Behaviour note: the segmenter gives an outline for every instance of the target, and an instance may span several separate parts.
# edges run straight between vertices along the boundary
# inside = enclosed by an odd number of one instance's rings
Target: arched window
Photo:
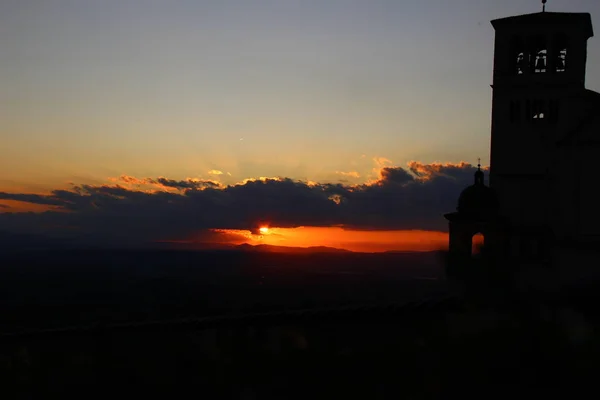
[[[525,57],[526,53],[523,38],[519,36],[515,36],[511,41],[511,56],[510,54],[511,62],[511,67],[514,74],[521,75],[523,74],[526,67],[525,61]]]
[[[565,72],[567,68],[568,64],[567,56],[569,45],[568,37],[564,34],[558,34],[554,39],[553,47],[554,59],[554,68],[555,72],[560,73]]]
[[[535,55],[535,59],[534,70],[535,73],[545,73],[547,70],[547,49],[543,49],[538,51]]]
[[[547,55],[548,53],[547,48],[547,44],[546,39],[542,36],[538,35],[531,38],[530,55],[530,68],[532,73],[545,73],[547,70]]]
[[[547,118],[546,101],[539,99],[533,100],[527,100],[526,105],[526,112],[527,118],[534,121],[543,120]]]
[[[471,249],[471,253],[474,257],[482,253],[485,239],[483,234],[481,233],[477,233],[473,235],[472,240]]]

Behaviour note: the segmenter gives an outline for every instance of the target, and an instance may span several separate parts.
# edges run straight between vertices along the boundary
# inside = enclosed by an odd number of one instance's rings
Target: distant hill
[[[282,253],[349,253],[353,253],[348,250],[329,247],[324,246],[298,247],[282,246],[278,246],[263,244],[257,245],[244,244],[236,246],[236,249],[251,251],[273,252]]]
[[[156,242],[154,247],[164,249],[208,251],[234,251],[257,252],[280,253],[296,254],[313,253],[353,253],[348,250],[324,246],[299,247],[285,246],[279,246],[264,244],[253,245],[248,243],[240,244],[221,243],[201,242],[169,242]]]

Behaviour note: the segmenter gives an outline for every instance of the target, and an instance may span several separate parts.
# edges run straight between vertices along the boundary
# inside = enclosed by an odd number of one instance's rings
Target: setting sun
[[[269,228],[267,227],[261,227],[260,226],[259,231],[261,234],[265,234],[269,233]]]

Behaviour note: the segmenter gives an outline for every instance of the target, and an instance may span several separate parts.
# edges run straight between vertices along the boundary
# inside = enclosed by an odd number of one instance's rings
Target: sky
[[[443,230],[444,221],[413,220],[415,215],[453,211],[456,198],[427,200],[436,204],[426,209],[415,203],[424,196],[457,196],[461,185],[470,184],[477,158],[488,164],[494,31],[489,20],[542,10],[537,0],[452,0],[254,0],[250,1],[154,0],[5,0],[0,3],[0,209],[5,227],[27,224],[14,222],[23,211],[45,212],[43,218],[86,213],[72,205],[73,192],[94,204],[95,190],[117,188],[166,196],[186,196],[186,189],[206,188],[222,197],[231,192],[267,199],[275,208],[282,185],[298,186],[336,206],[335,185],[350,199],[349,188],[355,187],[354,195],[382,196],[394,189],[398,207],[408,208],[391,218],[363,199],[353,201],[352,212],[364,213],[361,222],[344,215],[327,223],[373,229],[404,229]],[[244,223],[200,222],[197,229],[250,229],[256,225],[252,218],[287,226],[328,225],[311,219],[268,218],[267,212],[247,207]],[[600,16],[600,2],[593,0],[549,0],[548,11],[590,12],[597,27]],[[589,40],[587,87],[600,90],[600,40]],[[129,191],[119,199],[131,202]],[[39,229],[39,220],[27,223]],[[220,213],[231,213],[220,205]]]

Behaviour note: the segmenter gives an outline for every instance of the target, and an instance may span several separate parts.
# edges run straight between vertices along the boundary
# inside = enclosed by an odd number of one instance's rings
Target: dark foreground
[[[162,396],[253,399],[358,398],[448,398],[456,395],[492,398],[561,395],[575,398],[597,395],[593,382],[599,371],[600,342],[595,286],[583,287],[546,297],[483,288],[458,295],[443,290],[444,285],[428,279],[439,273],[426,255],[421,255],[421,268],[416,272],[412,266],[419,262],[415,255],[403,255],[414,262],[400,273],[403,264],[367,265],[368,257],[354,263],[331,256],[312,256],[313,265],[287,259],[285,272],[268,263],[286,261],[284,256],[231,254],[212,259],[227,267],[215,268],[204,255],[205,271],[200,273],[191,265],[201,255],[170,254],[170,268],[158,267],[162,258],[155,253],[143,274],[131,266],[106,268],[106,255],[72,257],[86,273],[75,272],[65,257],[61,271],[71,271],[61,277],[30,260],[27,267],[17,270],[6,266],[2,283],[5,314],[0,352],[0,376],[3,398],[47,398],[52,394],[89,398],[157,395]],[[399,255],[381,255],[380,261],[402,261]],[[430,300],[416,300],[418,292],[427,293]],[[430,276],[414,275],[429,270]],[[146,313],[135,313],[146,305]],[[240,256],[247,263],[240,268]],[[46,267],[53,263],[46,257]],[[307,265],[315,269],[308,274]]]
[[[315,254],[288,254],[234,251],[197,252],[185,251],[87,251],[81,250],[0,254],[0,301],[3,305],[1,332],[55,328],[93,324],[111,324],[229,314],[317,307],[352,303],[357,304],[400,301],[444,290],[443,273],[437,253],[373,254],[341,253]]]

